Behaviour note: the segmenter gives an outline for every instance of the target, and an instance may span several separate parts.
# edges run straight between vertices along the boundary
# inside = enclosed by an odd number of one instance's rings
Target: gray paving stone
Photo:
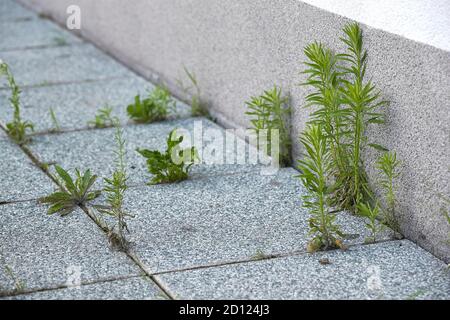
[[[31,11],[26,9],[19,4],[12,0],[2,0],[0,3],[0,21],[24,21],[32,19],[36,17],[36,14]]]
[[[36,132],[47,131],[56,128],[50,116],[50,107],[54,110],[55,115],[62,130],[82,129],[88,127],[88,122],[94,119],[98,109],[103,108],[106,104],[113,108],[113,116],[118,116],[122,123],[126,123],[129,120],[126,112],[126,106],[134,101],[135,95],[140,94],[145,95],[149,89],[155,87],[151,83],[137,76],[123,78],[104,81],[85,83],[81,83],[33,88],[25,88],[22,93],[21,97],[22,107],[22,117],[34,123]],[[176,112],[171,116],[186,117],[190,115],[190,107],[178,101]],[[0,108],[0,119],[5,122],[12,119],[12,108]],[[9,104],[10,91],[6,90],[0,90],[0,104],[5,106]]]
[[[1,174],[0,195],[0,202],[34,199],[45,195],[53,190],[53,186],[51,181],[40,169],[36,167],[21,149],[6,137],[0,137],[0,170]]]
[[[224,176],[208,177],[174,184],[132,188],[127,191],[125,210],[137,217],[129,220],[130,241],[134,243],[134,252],[152,273],[250,259],[260,251],[270,255],[305,251],[309,235],[308,219],[310,214],[302,207],[300,198],[304,191],[300,181],[292,176],[297,174],[294,169],[281,169],[276,176],[262,176],[257,172]],[[345,243],[349,244],[362,243],[368,234],[363,220],[347,213],[339,213],[337,222],[345,233],[352,235]],[[391,232],[387,231],[380,235],[380,240],[390,239]]]
[[[8,299],[13,300],[156,300],[167,299],[163,292],[149,279],[144,277],[136,277],[127,279],[111,281],[85,285],[78,287],[39,292],[11,297]]]
[[[78,38],[61,28],[57,27],[48,20],[36,19],[26,20],[28,19],[15,22],[1,20],[0,25],[0,37],[2,41],[0,44],[0,51],[19,50],[29,48],[47,46],[57,46],[82,43],[82,41]]]
[[[177,298],[186,299],[414,299],[450,299],[450,271],[444,263],[408,240],[394,241],[373,245],[351,247],[348,251],[332,251],[323,253],[307,254],[241,264],[166,274],[157,277]],[[321,266],[319,259],[328,258],[331,264]]]
[[[42,86],[62,82],[78,82],[122,77],[134,75],[133,73],[100,51],[90,44],[54,47],[50,48],[25,50],[21,51],[1,52],[0,57],[4,62],[8,63],[15,77],[17,83],[21,86],[27,85]],[[6,79],[0,80],[0,87],[6,88]]]
[[[71,132],[53,135],[34,136],[33,143],[29,146],[42,162],[55,162],[67,169],[73,169],[77,168],[84,169],[91,168],[93,172],[101,177],[109,177],[114,169],[114,152],[116,147],[114,140],[114,128],[106,129]],[[193,137],[195,123],[202,126],[204,134],[208,128],[214,128],[223,137],[225,131],[210,121],[200,118],[185,119],[161,122],[148,125],[136,125],[124,127],[124,137],[127,142],[127,161],[130,185],[145,184],[151,180],[151,175],[147,172],[146,159],[135,151],[138,148],[156,149],[162,151],[166,151],[166,139],[171,130],[177,128],[182,128],[189,131]],[[192,167],[192,179],[205,175],[226,174],[260,169],[260,166],[248,164],[234,165],[208,164],[204,163]],[[218,139],[214,142],[205,142],[206,147],[213,145],[219,146]],[[228,148],[227,153],[228,157],[234,156],[236,152]]]
[[[139,268],[124,254],[110,251],[106,236],[88,216],[79,209],[64,218],[57,216],[47,216],[45,207],[32,202],[19,203],[0,206],[1,215],[0,234],[0,248],[1,260],[13,270],[15,276],[26,284],[26,291],[31,290],[61,287],[71,283],[76,283],[78,271],[81,283],[95,281],[114,279],[141,274]]]

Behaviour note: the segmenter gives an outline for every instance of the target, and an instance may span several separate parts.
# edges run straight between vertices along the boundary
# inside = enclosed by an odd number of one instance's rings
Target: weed
[[[251,257],[251,259],[256,261],[269,259],[277,257],[274,255],[267,254],[263,251],[264,250],[258,249],[255,254]]]
[[[327,139],[320,125],[311,125],[302,135],[300,140],[306,151],[304,159],[299,161],[298,167],[302,172],[299,176],[307,190],[308,194],[303,197],[303,206],[309,209],[312,216],[309,220],[310,232],[314,238],[308,243],[308,251],[312,252],[323,249],[342,247],[342,241],[339,239],[344,236],[335,223],[335,214],[330,211],[330,198],[335,188],[328,182],[327,175],[332,166],[332,158],[327,143]]]
[[[115,124],[116,126],[115,139],[117,146],[115,153],[116,158],[115,162],[116,168],[111,178],[104,178],[105,186],[103,191],[106,195],[107,206],[94,206],[99,212],[113,217],[117,220],[117,224],[109,230],[109,238],[112,245],[120,250],[127,251],[129,247],[129,244],[124,234],[125,232],[129,232],[125,218],[129,215],[124,212],[123,207],[125,191],[127,190],[127,175],[125,167],[125,141],[123,138],[123,131],[119,124],[118,120],[116,119]]]
[[[104,108],[100,108],[95,116],[95,119],[88,122],[88,125],[92,126],[95,128],[104,128],[113,126],[114,122],[114,119],[111,114],[112,114],[113,108],[108,106],[109,105],[105,105]]]
[[[165,120],[168,115],[170,110],[175,110],[175,102],[167,89],[163,87],[158,86],[150,93],[146,99],[141,99],[140,95],[136,95],[134,104],[130,104],[127,108],[127,112],[130,118],[136,122],[141,123],[149,123],[157,121]]]
[[[165,153],[162,153],[158,151],[153,151],[142,149],[137,149],[137,152],[147,159],[147,163],[148,169],[151,174],[155,175],[150,184],[170,183],[182,181],[188,179],[188,174],[191,167],[199,158],[195,147],[185,149],[181,149],[179,145],[183,142],[183,136],[176,137],[176,129],[171,131],[167,139],[167,149]]]
[[[345,37],[340,39],[348,46],[349,53],[340,55],[341,59],[350,65],[340,68],[350,77],[351,81],[344,81],[341,89],[342,93],[342,103],[348,112],[348,128],[351,132],[349,142],[352,147],[351,157],[352,162],[353,176],[352,194],[353,202],[357,204],[363,200],[364,195],[369,195],[370,191],[367,188],[366,178],[362,167],[361,153],[368,140],[364,133],[369,123],[380,124],[384,123],[384,115],[376,111],[381,107],[386,106],[387,102],[380,99],[381,94],[370,81],[366,82],[364,80],[367,67],[367,51],[363,49],[363,38],[362,31],[357,23],[348,24],[344,29]],[[375,144],[367,144],[373,148],[385,151],[386,149],[379,145]]]
[[[261,96],[255,97],[251,97],[251,101],[245,103],[250,110],[245,113],[252,117],[251,122],[254,130],[258,137],[260,137],[262,130],[267,130],[267,142],[266,153],[271,156],[272,145],[273,139],[272,134],[272,130],[278,130],[280,146],[280,164],[286,166],[290,165],[291,161],[290,150],[291,146],[290,131],[286,123],[290,116],[291,108],[287,107],[288,101],[288,97],[282,97],[281,89],[276,86],[271,90],[264,91],[264,92]]]
[[[98,176],[92,175],[89,169],[83,175],[77,168],[75,171],[76,175],[75,182],[73,179],[65,170],[57,165],[55,165],[55,169],[60,179],[56,177],[54,178],[59,182],[60,190],[46,197],[40,198],[38,202],[49,204],[48,214],[60,213],[61,217],[69,214],[79,205],[84,205],[88,202],[98,197],[101,193],[101,191],[90,191]]]
[[[16,277],[11,267],[7,266],[5,266],[5,271],[6,273],[11,279],[14,283],[14,293],[21,293],[25,291],[26,287],[26,283]]]
[[[20,94],[21,92],[19,87],[16,83],[12,73],[11,72],[8,65],[0,60],[0,76],[5,74],[12,94],[11,95],[10,102],[14,110],[12,122],[7,123],[6,126],[7,132],[11,139],[13,139],[17,144],[22,145],[30,141],[28,131],[34,131],[34,126],[31,122],[27,121],[23,121],[21,118],[20,101]]]
[[[395,203],[396,201],[394,185],[394,180],[399,176],[398,169],[400,163],[397,159],[396,152],[384,152],[379,158],[376,163],[376,165],[382,177],[379,182],[384,191],[387,205],[387,211],[383,219],[385,223],[394,229],[394,230],[399,231],[399,227],[398,222],[395,215]]]
[[[357,23],[352,23],[344,27],[344,35],[341,39],[347,47],[347,53],[341,54],[336,54],[319,43],[313,43],[305,48],[305,54],[309,60],[306,64],[308,68],[303,72],[308,74],[308,79],[303,85],[311,86],[315,91],[306,98],[308,107],[313,106],[318,108],[312,113],[310,124],[320,123],[327,137],[327,142],[330,148],[333,160],[331,174],[336,181],[337,188],[333,198],[333,205],[342,208],[357,211],[357,204],[374,197],[368,186],[366,174],[364,170],[361,155],[364,148],[369,146],[379,150],[386,151],[385,147],[372,143],[368,143],[365,133],[368,124],[380,124],[384,123],[383,115],[377,111],[380,108],[387,105],[386,101],[381,100],[381,94],[370,81],[365,80],[368,53],[363,47],[363,36],[362,31]]]
[[[60,46],[64,46],[68,45],[67,41],[64,37],[60,36],[53,38],[53,43],[54,41],[55,45]]]
[[[51,119],[53,124],[53,129],[52,127],[51,132],[57,132],[61,131],[61,129],[58,121],[54,112],[53,108],[50,108],[49,111]]]
[[[178,81],[179,86],[181,87],[183,91],[191,96],[191,113],[194,117],[198,116],[202,116],[210,118],[210,116],[206,106],[201,100],[201,91],[195,73],[191,72],[183,65],[183,69],[191,84],[191,87],[185,87],[182,82],[183,81]]]
[[[362,216],[367,218],[369,222],[365,224],[367,228],[371,233],[371,235],[365,239],[366,244],[367,243],[374,243],[376,242],[377,234],[382,230],[384,226],[380,224],[376,223],[380,213],[380,208],[377,202],[373,208],[369,205],[364,203],[359,203],[358,205],[358,209],[360,213]]]

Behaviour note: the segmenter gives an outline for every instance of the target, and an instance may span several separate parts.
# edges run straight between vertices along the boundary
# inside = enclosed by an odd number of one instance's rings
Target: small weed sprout
[[[129,243],[126,239],[125,232],[129,232],[126,221],[126,217],[130,217],[132,216],[124,212],[123,208],[125,192],[128,188],[127,183],[127,174],[125,166],[125,157],[126,153],[125,148],[125,141],[123,138],[123,131],[117,118],[114,122],[116,127],[115,138],[117,149],[114,153],[116,157],[115,164],[116,168],[111,178],[104,178],[105,186],[103,191],[106,195],[107,206],[99,205],[93,206],[101,213],[114,217],[117,222],[115,226],[109,230],[109,239],[112,246],[126,252],[129,247]]]
[[[183,68],[184,71],[192,86],[186,88],[181,81],[177,81],[179,85],[185,93],[191,95],[191,115],[195,117],[200,116],[204,116],[210,118],[210,116],[206,106],[202,103],[201,98],[201,91],[195,73],[191,72],[184,65]]]
[[[12,122],[6,124],[7,133],[17,144],[22,145],[30,141],[28,132],[34,130],[34,126],[31,122],[27,121],[23,121],[21,118],[20,101],[20,94],[21,92],[19,87],[16,83],[14,78],[7,64],[0,60],[0,75],[6,75],[11,92],[10,102],[14,110]]]
[[[50,108],[49,111],[51,119],[53,124],[53,129],[52,127],[51,132],[60,132],[61,130],[61,128],[57,119],[54,111],[53,108]]]
[[[85,171],[83,175],[77,168],[75,171],[76,176],[74,181],[67,171],[55,164],[55,169],[59,177],[55,177],[56,181],[59,181],[60,190],[48,196],[39,199],[39,203],[49,204],[48,215],[58,213],[62,216],[69,215],[77,206],[81,206],[101,195],[101,191],[89,191],[97,179],[97,176],[91,174],[90,170]]]
[[[387,211],[383,219],[386,224],[391,227],[398,232],[399,228],[398,222],[395,215],[395,205],[396,201],[394,184],[394,180],[399,176],[398,169],[400,163],[397,159],[397,156],[395,152],[384,152],[379,158],[376,163],[376,166],[381,174],[380,185],[383,189],[385,193],[386,202],[387,206]]]
[[[330,197],[333,191],[333,187],[329,182],[327,178],[327,174],[332,167],[330,151],[326,142],[326,137],[321,129],[320,125],[311,125],[301,136],[300,140],[306,151],[305,157],[299,161],[298,167],[302,173],[299,176],[307,190],[308,194],[303,197],[303,206],[310,210],[312,217],[309,219],[310,231],[314,238],[308,244],[308,252],[314,252],[322,249],[326,250],[332,248],[343,247],[341,239],[344,236],[335,222],[336,215],[330,211]]]
[[[253,128],[258,137],[261,130],[267,130],[267,142],[266,153],[270,156],[272,145],[271,130],[278,130],[280,141],[280,164],[286,166],[290,165],[291,161],[290,150],[291,146],[290,131],[286,123],[286,122],[290,117],[291,108],[287,106],[288,102],[288,97],[282,97],[282,93],[280,88],[275,86],[272,90],[265,91],[261,96],[251,98],[250,102],[245,102],[249,110],[245,113],[252,117],[251,121]]]
[[[11,267],[7,266],[5,266],[5,271],[6,273],[14,283],[14,293],[16,294],[24,292],[26,289],[26,283],[18,278],[16,276],[13,271]]]
[[[175,111],[176,104],[169,92],[165,87],[156,86],[154,90],[150,92],[147,98],[143,99],[138,94],[135,98],[134,104],[130,104],[127,108],[127,112],[130,118],[134,121],[140,123],[148,123],[165,120],[168,117],[169,111]]]
[[[105,105],[105,107],[101,108],[98,110],[96,116],[95,114],[95,119],[88,122],[88,125],[92,126],[95,128],[105,128],[110,127],[114,125],[114,119],[111,114],[112,114],[113,108],[108,106],[109,105]]]
[[[53,40],[56,46],[64,46],[68,45],[68,44],[67,40],[63,37],[61,36],[57,36],[59,37],[54,37]]]
[[[365,217],[369,220],[366,224],[367,229],[371,232],[371,235],[365,239],[365,243],[375,243],[377,238],[378,233],[383,230],[383,225],[378,223],[377,221],[379,217],[380,213],[380,208],[377,202],[374,207],[364,203],[360,203],[358,206],[358,209],[361,215],[361,216]]]
[[[177,137],[176,129],[171,131],[167,139],[167,149],[164,154],[156,150],[152,151],[144,149],[137,149],[137,152],[147,159],[147,164],[149,172],[155,176],[153,178],[149,184],[173,183],[188,179],[188,174],[191,167],[195,162],[199,160],[197,149],[194,147],[183,149],[179,146],[183,140],[183,136]]]

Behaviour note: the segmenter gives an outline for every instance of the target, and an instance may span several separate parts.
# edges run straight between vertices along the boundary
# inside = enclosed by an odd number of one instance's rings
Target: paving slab
[[[50,109],[53,109],[61,130],[83,129],[88,127],[88,122],[94,120],[97,110],[107,105],[113,108],[112,115],[119,117],[120,121],[125,124],[128,120],[126,109],[127,105],[134,102],[134,98],[137,94],[146,95],[148,90],[155,88],[153,84],[137,76],[117,79],[85,83],[78,83],[56,86],[50,86],[34,88],[25,88],[21,94],[22,110],[22,117],[35,123],[35,132],[49,131],[56,128],[50,114]],[[189,117],[191,108],[178,100],[175,112],[171,113],[171,117]],[[12,108],[0,108],[0,119],[5,122],[11,120],[13,115]],[[6,90],[0,90],[0,105],[9,105],[10,92]]]
[[[0,21],[25,21],[30,20],[36,18],[36,14],[31,11],[26,9],[22,6],[16,2],[12,0],[2,0],[0,3]]]
[[[105,280],[111,280],[124,277],[141,275],[141,271],[125,254],[110,250],[106,235],[96,225],[85,213],[78,209],[70,215],[63,218],[58,216],[49,216],[46,212],[46,207],[37,205],[34,201],[0,206],[1,215],[0,234],[0,253],[2,257],[1,261],[10,267],[16,277],[25,283],[26,291],[39,290],[64,286],[68,284],[73,284]]]
[[[33,152],[42,162],[55,162],[70,170],[77,168],[84,170],[88,168],[101,177],[109,177],[114,169],[114,152],[116,148],[114,140],[114,128],[71,132],[57,134],[36,136],[29,146]],[[212,122],[203,118],[189,118],[143,125],[125,126],[124,131],[124,137],[126,141],[128,174],[129,173],[129,185],[146,184],[152,179],[147,170],[146,159],[136,152],[136,148],[145,148],[153,150],[165,151],[167,147],[166,140],[171,130],[177,128],[186,130],[194,137],[194,127],[197,127],[196,132],[205,136],[209,129],[214,129],[217,134],[224,138],[226,134],[224,130]],[[200,176],[222,174],[228,174],[253,170],[261,170],[261,166],[250,164],[237,165],[233,164],[212,164],[203,157],[204,163],[192,167],[191,179],[195,179]],[[204,150],[209,150],[214,146],[221,149],[229,159],[238,152],[232,148],[224,148],[219,139],[208,141],[204,140]],[[243,140],[239,139],[242,145],[246,148],[247,156],[250,148]]]
[[[129,279],[110,281],[84,285],[77,287],[54,290],[38,292],[30,294],[22,295],[6,298],[12,300],[163,300],[168,298],[164,294],[149,278],[143,277],[134,277]]]
[[[16,21],[1,20],[0,25],[0,37],[2,40],[0,44],[0,51],[5,51],[27,49],[35,47],[53,46],[61,46],[65,45],[78,44],[83,43],[80,39],[69,32],[61,28],[56,26],[48,20],[36,19],[26,19],[22,20]]]
[[[157,278],[179,299],[450,299],[450,270],[444,263],[408,240],[387,242],[379,244],[352,247],[347,251],[332,251],[321,253],[300,255],[261,261],[158,275]],[[327,258],[330,262],[329,266],[320,264],[318,260]]]
[[[136,217],[128,221],[130,232],[129,239],[134,245],[133,250],[136,255],[147,267],[149,272],[161,272],[251,259],[259,252],[269,255],[277,255],[295,252],[305,252],[309,234],[308,220],[310,215],[302,206],[301,195],[305,193],[301,182],[293,176],[299,173],[292,169],[281,169],[276,176],[263,176],[256,172],[224,176],[206,177],[174,184],[132,188],[127,191],[125,210]],[[346,213],[338,213],[337,222],[349,236],[345,243],[349,245],[363,243],[368,234],[362,219]],[[387,230],[380,235],[379,240],[391,239],[392,232]]]
[[[25,153],[16,145],[9,140],[5,135],[2,139],[0,132],[0,171],[1,175],[0,194],[0,202],[36,199],[47,194],[53,190],[53,183],[39,168],[35,166]]]
[[[78,82],[116,78],[128,76],[133,76],[132,72],[90,44],[72,46],[65,46],[37,49],[33,49],[20,51],[0,52],[0,59],[9,64],[16,81],[19,86],[44,86],[57,83]],[[7,86],[5,78],[0,81],[0,88]]]

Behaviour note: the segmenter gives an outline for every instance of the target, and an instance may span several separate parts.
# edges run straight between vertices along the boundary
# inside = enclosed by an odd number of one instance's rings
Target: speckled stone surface
[[[0,44],[0,51],[7,51],[25,49],[36,47],[50,46],[52,47],[65,45],[78,44],[83,42],[78,38],[47,20],[29,19],[14,22],[1,20],[0,25],[0,37],[2,41]]]
[[[47,194],[53,190],[53,183],[40,169],[36,167],[24,152],[16,145],[10,141],[8,137],[1,137],[2,133],[0,133],[0,171],[1,175],[0,192],[0,202],[34,199]]]
[[[64,46],[48,48],[6,52],[0,52],[0,59],[9,64],[12,71],[19,86],[29,85],[38,86],[43,86],[56,83],[79,82],[94,80],[116,78],[133,75],[133,73],[100,51],[90,44],[72,46]],[[6,83],[3,78],[0,82],[0,88],[5,87]]]
[[[305,252],[309,234],[308,220],[310,215],[302,206],[300,196],[305,192],[301,184],[293,175],[297,173],[292,169],[283,169],[275,176],[262,176],[257,172],[233,175],[202,178],[175,184],[133,188],[127,191],[125,210],[136,217],[129,220],[130,240],[135,243],[133,251],[152,273],[250,259],[260,250],[266,254],[283,254],[295,252]],[[349,236],[347,244],[363,243],[368,234],[363,220],[346,213],[339,213],[336,221]],[[387,229],[378,239],[389,239],[391,233]]]
[[[46,214],[46,207],[38,205],[34,202],[25,202],[17,204],[0,205],[0,252],[2,256],[1,261],[10,267],[16,277],[25,283],[26,291],[40,289],[53,288],[75,283],[79,279],[81,283],[93,281],[106,280],[122,277],[141,274],[137,266],[124,254],[110,251],[106,235],[79,208],[70,215],[63,218],[56,215],[50,216]]]
[[[89,284],[74,288],[68,288],[56,290],[38,292],[30,294],[20,295],[8,298],[11,300],[158,300],[167,299],[163,292],[149,279],[144,277],[135,277],[126,279]]]
[[[55,126],[50,116],[50,108],[53,109],[59,125],[62,130],[84,129],[88,127],[88,122],[94,120],[97,111],[107,105],[113,108],[112,116],[117,116],[122,123],[127,123],[128,119],[126,108],[130,103],[134,102],[134,97],[138,94],[145,96],[148,90],[153,89],[154,85],[137,76],[102,81],[33,88],[25,88],[21,94],[22,110],[22,117],[35,123],[35,132],[53,130]],[[190,115],[190,108],[177,100],[177,108],[171,116],[185,117]],[[5,122],[12,119],[12,108],[0,108],[0,119]],[[10,96],[9,90],[0,90],[0,105],[9,105],[8,100]]]
[[[408,240],[387,242],[382,244],[352,247],[347,251],[333,251],[322,253],[300,255],[261,261],[174,273],[165,274],[156,277],[179,299],[450,299],[450,271],[444,263]],[[329,259],[330,265],[321,265],[319,259]]]
[[[78,168],[83,169],[91,168],[93,172],[101,177],[109,177],[114,169],[114,152],[116,148],[114,140],[114,128],[109,129],[69,132],[61,134],[36,136],[30,146],[31,150],[44,162],[56,162],[65,168],[72,169]],[[151,180],[151,175],[147,170],[146,159],[136,152],[137,148],[155,149],[164,152],[167,147],[166,140],[171,130],[176,129],[186,129],[194,138],[194,129],[197,125],[196,133],[206,135],[209,129],[214,129],[224,139],[225,131],[210,121],[202,118],[190,118],[143,125],[128,126],[124,128],[124,137],[127,143],[127,162],[130,185],[145,184]],[[191,176],[194,180],[198,176],[235,173],[256,170],[261,170],[260,166],[249,164],[238,165],[234,164],[213,164],[203,163],[192,167]],[[204,139],[204,150],[210,150],[212,146],[222,146],[219,139],[210,142]],[[227,148],[225,155],[229,157],[237,154],[237,149]],[[242,140],[242,145],[249,147]],[[244,156],[249,153],[247,148]],[[206,162],[205,157],[201,158]]]
[[[35,18],[36,14],[31,11],[26,9],[13,0],[2,0],[0,3],[0,21],[5,22],[14,22],[27,21]]]

